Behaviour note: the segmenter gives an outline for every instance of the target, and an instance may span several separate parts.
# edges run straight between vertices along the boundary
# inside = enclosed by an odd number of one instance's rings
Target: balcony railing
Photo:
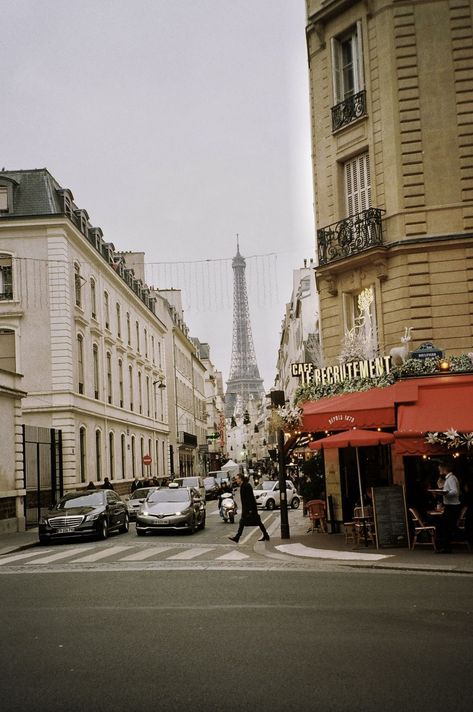
[[[317,231],[318,255],[320,265],[324,265],[334,261],[355,255],[372,247],[382,244],[382,216],[383,210],[376,208],[370,208]]]
[[[332,116],[332,132],[334,132],[341,128],[366,115],[366,91],[362,90],[356,94],[346,99],[335,106],[331,108]]]

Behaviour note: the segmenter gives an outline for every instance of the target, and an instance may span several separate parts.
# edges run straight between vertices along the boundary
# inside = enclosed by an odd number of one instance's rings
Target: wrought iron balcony
[[[366,90],[362,90],[356,94],[346,99],[335,106],[331,108],[332,116],[332,132],[334,132],[341,128],[366,115]]]
[[[376,208],[370,208],[317,231],[318,255],[320,265],[324,265],[334,261],[355,255],[372,247],[382,244],[382,216],[383,210]]]

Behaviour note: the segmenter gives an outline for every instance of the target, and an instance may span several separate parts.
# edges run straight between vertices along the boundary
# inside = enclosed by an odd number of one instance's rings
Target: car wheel
[[[129,517],[128,513],[125,513],[125,516],[124,521],[119,530],[122,533],[127,533],[129,530]]]
[[[140,529],[136,529],[136,532],[137,536],[144,536],[146,532]]]
[[[108,535],[108,523],[106,518],[103,518],[101,523],[99,537],[103,540],[107,539]]]
[[[294,497],[291,502],[291,508],[294,509],[298,509],[300,505],[300,501],[299,498],[295,497]]]
[[[273,499],[269,499],[266,504],[266,509],[271,511],[275,509],[275,502]]]

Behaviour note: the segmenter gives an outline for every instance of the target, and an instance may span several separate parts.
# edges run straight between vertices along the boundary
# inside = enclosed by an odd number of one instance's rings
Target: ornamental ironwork
[[[362,90],[356,94],[346,99],[335,106],[331,108],[332,118],[332,131],[334,132],[341,128],[366,115],[366,90]]]
[[[324,265],[334,261],[355,255],[368,249],[382,244],[382,216],[383,210],[376,208],[370,208],[317,231],[318,255],[320,265]]]

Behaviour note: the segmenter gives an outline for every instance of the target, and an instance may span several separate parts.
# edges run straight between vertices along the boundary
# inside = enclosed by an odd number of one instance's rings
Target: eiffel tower
[[[238,396],[241,396],[242,407],[246,409],[251,394],[259,399],[265,396],[263,383],[258,370],[252,336],[245,273],[246,263],[239,251],[239,244],[237,239],[237,253],[232,262],[234,277],[233,302],[233,330],[231,364],[225,399],[225,416],[229,418],[233,416]]]

